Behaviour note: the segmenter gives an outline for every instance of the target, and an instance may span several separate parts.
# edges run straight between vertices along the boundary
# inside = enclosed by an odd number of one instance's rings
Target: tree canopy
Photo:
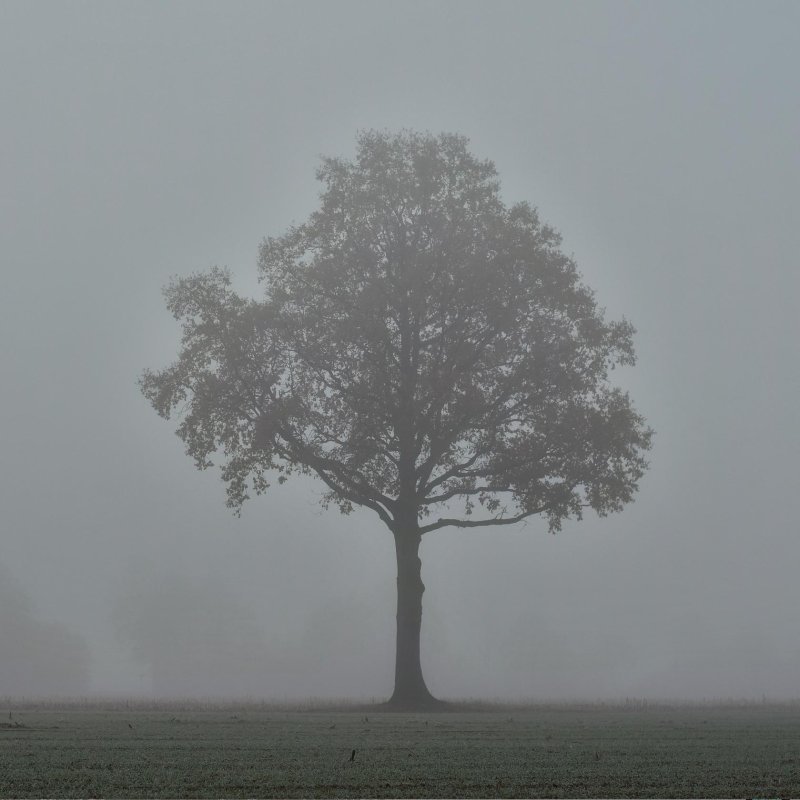
[[[536,514],[546,516],[552,531],[588,506],[604,516],[630,501],[644,472],[652,434],[624,391],[610,384],[610,370],[634,363],[633,328],[626,320],[608,322],[571,258],[562,252],[560,235],[528,203],[503,204],[495,165],[472,156],[462,135],[370,132],[359,135],[356,159],[325,158],[317,174],[323,186],[319,208],[305,222],[261,243],[259,262],[262,297],[245,299],[233,291],[229,272],[218,268],[176,280],[165,290],[168,307],[183,327],[178,361],[160,372],[146,371],[140,382],[145,395],[164,418],[181,409],[178,433],[200,469],[220,458],[230,506],[238,511],[249,495],[300,472],[317,476],[328,487],[323,499],[346,513],[358,505],[372,510],[395,532],[410,524],[422,535],[446,526],[473,527],[514,523]]]

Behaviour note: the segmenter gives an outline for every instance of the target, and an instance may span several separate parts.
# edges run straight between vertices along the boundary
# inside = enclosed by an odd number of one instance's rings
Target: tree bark
[[[397,529],[394,534],[397,559],[397,641],[394,692],[388,705],[399,709],[422,710],[444,705],[432,696],[425,683],[422,673],[420,657],[420,639],[422,612],[422,596],[425,588],[421,578],[421,561],[418,553],[422,535],[413,526],[409,529]]]

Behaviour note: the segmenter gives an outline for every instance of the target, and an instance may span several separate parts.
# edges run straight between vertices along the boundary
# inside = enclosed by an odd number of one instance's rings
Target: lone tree
[[[324,159],[317,175],[323,186],[320,209],[284,235],[262,242],[258,267],[265,292],[258,301],[235,294],[227,271],[216,268],[175,281],[165,290],[168,307],[184,329],[178,361],[161,372],[145,371],[140,388],[161,416],[184,409],[177,432],[200,470],[220,456],[230,506],[238,512],[250,493],[264,493],[274,475],[280,483],[296,473],[314,475],[327,486],[322,502],[349,514],[357,505],[373,510],[393,535],[397,559],[397,642],[393,707],[427,708],[437,703],[426,687],[419,662],[423,586],[418,552],[422,536],[448,526],[467,528],[514,524],[534,515],[545,515],[553,532],[588,506],[603,516],[630,502],[645,468],[652,433],[623,391],[608,384],[611,368],[635,363],[629,322],[607,322],[571,258],[560,251],[560,236],[527,204],[503,205],[495,165],[473,157],[463,136],[370,132],[359,135],[356,160]]]

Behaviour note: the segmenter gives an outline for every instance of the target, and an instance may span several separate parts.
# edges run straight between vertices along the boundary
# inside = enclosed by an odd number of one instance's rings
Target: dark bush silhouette
[[[90,651],[82,637],[61,624],[44,622],[36,618],[32,601],[18,580],[14,579],[7,569],[0,565],[0,696],[75,696],[84,694],[88,691],[90,679]]]

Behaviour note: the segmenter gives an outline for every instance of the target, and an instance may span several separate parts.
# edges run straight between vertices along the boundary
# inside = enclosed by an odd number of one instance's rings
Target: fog
[[[391,534],[372,512],[323,511],[320,483],[296,478],[230,514],[219,473],[196,471],[169,423],[158,418],[136,387],[142,369],[164,367],[176,356],[180,330],[165,308],[160,290],[172,276],[227,264],[242,292],[256,292],[257,245],[315,210],[319,188],[313,176],[321,155],[353,156],[358,129],[410,129],[466,134],[475,155],[495,160],[507,203],[528,199],[558,231],[611,319],[626,316],[636,327],[637,366],[618,373],[657,436],[635,504],[605,519],[591,514],[551,536],[545,520],[504,528],[436,531],[423,539],[423,669],[436,696],[495,698],[792,698],[800,696],[799,415],[800,103],[800,5],[788,3],[459,3],[4,3],[0,5],[0,566],[0,695],[93,695],[294,698],[386,698],[393,690],[395,561]]]

